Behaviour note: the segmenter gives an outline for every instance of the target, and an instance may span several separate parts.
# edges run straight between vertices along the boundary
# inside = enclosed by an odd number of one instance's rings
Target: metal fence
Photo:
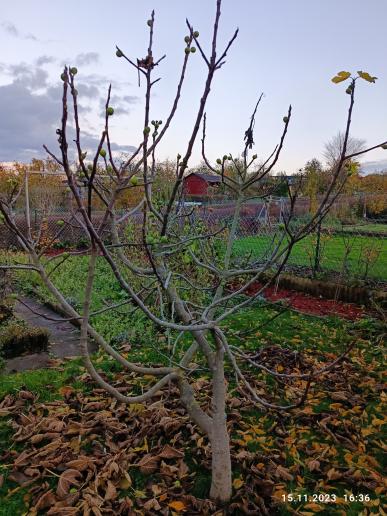
[[[364,211],[364,206],[372,200],[368,197],[360,203],[358,198],[341,196],[334,204],[327,219],[303,240],[294,246],[286,268],[299,274],[317,277],[323,274],[349,282],[356,280],[387,282],[387,219],[379,218],[370,219]],[[63,249],[88,247],[88,241],[82,218],[78,213],[65,184],[57,186],[57,191],[48,195],[39,191],[30,204],[29,216],[32,236],[40,247],[52,251]],[[236,260],[249,257],[258,263],[264,263],[283,232],[281,228],[282,220],[289,210],[288,199],[272,197],[263,201],[250,201],[243,204],[235,239],[233,243],[233,254]],[[235,200],[217,200],[217,203],[188,203],[179,207],[189,213],[192,227],[200,220],[211,231],[224,227],[230,227],[235,209]],[[300,197],[295,204],[293,225],[299,225],[306,222],[310,216],[310,199]],[[8,230],[4,224],[0,224],[0,249],[20,248],[16,237]],[[22,232],[27,233],[27,215],[25,201],[21,198],[15,208],[15,221]],[[123,234],[127,226],[139,226],[140,212],[125,219],[126,210],[122,209],[119,215],[124,217],[124,222],[119,225]],[[104,211],[93,211],[93,221],[97,226],[102,220]],[[110,240],[110,230],[108,225],[102,234],[106,240]]]
[[[306,237],[294,245],[285,269],[300,274],[315,277],[328,277],[349,283],[358,280],[370,282],[387,283],[387,218],[377,217],[371,219],[365,216],[359,217],[354,212],[355,203],[352,198],[341,197],[333,206],[329,216]],[[266,202],[246,203],[242,206],[241,215],[233,245],[233,257],[242,259],[247,258],[263,265],[271,255],[273,250],[283,237],[284,231],[282,222],[289,210],[287,199],[275,198]],[[205,222],[208,228],[231,227],[234,210],[233,203],[228,203],[201,207],[196,213],[196,217]],[[290,228],[295,231],[310,219],[310,204],[308,199],[299,199],[295,207],[294,217]],[[343,221],[339,217],[344,212],[352,216]]]

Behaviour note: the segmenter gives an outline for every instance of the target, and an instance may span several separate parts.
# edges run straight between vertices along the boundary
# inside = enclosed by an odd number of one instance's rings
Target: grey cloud
[[[90,150],[95,151],[99,143],[99,140],[100,139],[89,133],[84,132],[81,137],[81,144],[83,150]],[[136,147],[129,145],[120,145],[114,142],[111,142],[111,148],[113,152],[134,152],[136,149]]]
[[[79,95],[85,96],[94,97],[94,98],[99,95],[99,91],[97,87],[94,85],[90,85],[83,83],[77,83],[76,87],[78,91]]]
[[[6,65],[4,64],[0,65],[1,72],[8,75],[12,77],[14,83],[15,82],[21,83],[25,86],[32,89],[37,89],[46,88],[48,75],[47,71],[42,68],[33,66],[25,63],[19,63],[17,64]]]
[[[56,58],[52,56],[43,55],[39,57],[35,60],[37,66],[43,66],[43,65],[52,63],[56,61]]]
[[[75,64],[79,66],[86,66],[92,64],[98,63],[99,61],[99,54],[96,52],[86,52],[88,53],[84,53],[78,54],[75,58]]]
[[[127,95],[122,97],[118,95],[112,95],[110,99],[110,104],[114,109],[115,115],[128,114],[130,113],[130,107],[131,105],[139,102],[140,98],[135,96],[131,96]],[[106,100],[102,98],[100,100],[100,104],[103,114],[104,112]]]
[[[22,34],[14,24],[10,22],[5,21],[1,23],[1,26],[6,33],[13,37],[30,40],[34,41],[38,41],[38,38],[33,34],[32,33]]]
[[[62,84],[56,84],[58,85],[48,87],[46,92],[49,97],[54,100],[62,99],[61,98],[63,92],[63,88]]]
[[[9,22],[2,22],[1,25],[5,32],[14,37],[20,37],[20,34],[18,30],[15,25]]]
[[[361,170],[363,174],[369,174],[375,172],[382,172],[387,171],[387,159],[383,159],[385,160],[368,161],[361,164]]]
[[[20,83],[14,83],[0,87],[0,109],[3,115],[0,120],[0,161],[27,160],[37,155],[43,155],[42,143],[46,143],[51,146],[55,146],[55,125],[59,123],[60,103],[44,95],[34,95],[27,87]]]
[[[18,69],[18,78],[11,84],[0,86],[0,111],[2,115],[0,119],[0,161],[28,161],[33,157],[42,157],[46,154],[41,145],[45,144],[54,152],[58,152],[58,146],[56,132],[56,128],[60,126],[61,108],[61,86],[50,86],[44,94],[37,94],[32,91],[33,80],[24,82],[19,78],[26,74],[25,65],[21,65]],[[82,134],[82,147],[96,150],[99,138],[88,132]],[[121,146],[113,142],[112,147],[114,151],[131,152],[134,148],[129,145]],[[70,143],[73,138],[73,131],[70,126],[68,138]],[[82,105],[82,109],[89,109]]]

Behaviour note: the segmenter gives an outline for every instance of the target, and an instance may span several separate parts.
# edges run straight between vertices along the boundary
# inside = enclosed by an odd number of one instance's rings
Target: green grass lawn
[[[340,498],[340,503],[328,506],[332,515],[346,514],[354,516],[364,509],[362,502],[344,504],[343,497],[345,492],[363,492],[370,495],[372,503],[376,504],[379,495],[370,488],[357,487],[343,478],[337,479],[332,472],[352,472],[354,478],[382,478],[382,441],[383,399],[375,388],[382,381],[383,367],[383,352],[380,340],[375,337],[375,322],[363,320],[355,324],[334,318],[319,319],[258,304],[223,322],[232,344],[237,345],[246,352],[254,352],[267,346],[296,351],[323,364],[333,359],[355,338],[357,344],[344,368],[345,374],[336,374],[313,386],[306,407],[300,411],[281,415],[252,406],[240,406],[238,410],[241,416],[234,428],[232,439],[234,454],[241,453],[259,457],[272,456],[267,461],[263,458],[253,459],[251,466],[274,480],[273,498],[280,501],[283,493],[294,493],[300,495],[322,492],[332,493]],[[6,394],[16,394],[23,389],[38,395],[40,403],[49,403],[55,400],[64,400],[62,386],[69,386],[84,395],[92,396],[93,383],[85,379],[85,370],[80,360],[64,361],[55,369],[21,373],[0,378],[0,401]],[[0,516],[23,514],[27,512],[26,503],[32,499],[27,496],[29,489],[19,489],[16,483],[8,479],[11,467],[8,463],[0,464],[0,475],[4,475],[4,483],[0,490]],[[152,341],[139,346],[134,340],[128,358],[145,363],[166,363],[162,352],[167,352],[166,336],[154,332]],[[197,452],[192,441],[186,441],[185,452],[193,482],[190,494],[201,497],[208,496],[208,471],[195,459]],[[278,402],[287,403],[292,395],[287,386],[275,381],[264,372],[256,371],[256,375],[263,397],[273,397]],[[93,357],[96,367],[112,381],[120,374],[133,391],[139,387],[132,375],[123,376],[121,367],[101,353]],[[21,452],[29,442],[15,443],[12,439],[11,416],[0,417],[0,448]],[[340,433],[345,427],[356,444],[356,448],[350,447],[345,440],[336,442],[318,423],[332,417],[334,431]],[[129,471],[135,486],[143,492],[150,478],[142,475],[132,466]],[[235,460],[234,479],[247,479],[250,474],[250,466],[244,466],[244,461]],[[228,364],[229,394],[234,400],[240,396],[234,377]],[[285,469],[289,478],[273,477],[273,466],[279,461]],[[294,514],[295,506],[279,504],[273,514]],[[310,508],[304,501],[297,504],[297,510],[307,514]],[[92,448],[84,436],[83,454],[92,454]],[[315,471],[308,465],[313,458],[319,461],[320,467]],[[56,489],[57,477],[49,476],[50,488]],[[164,481],[156,473],[151,479],[155,484]],[[370,514],[378,514],[378,505],[370,506]],[[136,492],[133,488],[128,494],[136,504]],[[288,364],[282,362],[275,366],[279,371]],[[115,316],[109,322],[114,326],[119,318]],[[250,367],[244,367],[245,374],[251,374]],[[238,500],[239,487],[233,493]],[[166,437],[155,436],[155,442]],[[201,395],[206,396],[208,391],[204,389]],[[152,435],[147,438],[152,443]],[[185,340],[183,348],[189,343]]]
[[[368,264],[368,277],[374,279],[387,280],[387,239],[359,236],[344,237],[339,235],[322,235],[322,250],[321,269],[331,270],[341,272],[343,265],[346,248],[345,241],[349,241],[351,247],[347,261],[349,273],[355,277],[363,278]],[[272,239],[268,236],[248,236],[235,241],[233,249],[235,254],[241,256],[251,253],[252,257],[264,259],[272,248]],[[315,237],[309,236],[295,245],[292,252],[288,263],[296,265],[309,266],[313,263],[316,243]]]
[[[339,230],[340,229],[353,231],[372,232],[379,233],[383,233],[387,234],[387,224],[375,223],[367,223],[369,222],[362,224],[348,225],[340,226]]]

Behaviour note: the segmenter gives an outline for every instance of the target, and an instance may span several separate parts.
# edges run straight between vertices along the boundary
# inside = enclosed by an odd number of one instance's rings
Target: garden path
[[[52,357],[57,358],[80,356],[79,344],[80,330],[66,320],[60,315],[48,307],[31,298],[23,297],[15,306],[15,315],[22,319],[29,325],[46,329],[50,332],[48,350],[45,352],[30,354],[6,360],[5,373],[17,372],[29,369],[36,369],[44,367],[49,367]]]

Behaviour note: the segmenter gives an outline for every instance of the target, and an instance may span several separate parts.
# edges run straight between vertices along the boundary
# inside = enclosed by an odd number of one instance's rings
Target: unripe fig
[[[190,53],[190,48],[188,47],[185,48],[185,53],[188,54]]]
[[[190,38],[189,36],[185,36],[184,40],[187,44],[188,42],[189,44]]]
[[[150,129],[151,130],[149,126],[146,126],[143,131],[143,132],[145,135],[150,133]]]
[[[279,231],[280,230],[284,230],[285,229],[285,225],[284,223],[280,223],[278,226]]]
[[[70,67],[70,72],[72,75],[76,75],[78,71],[76,67],[72,67],[71,69]]]
[[[136,176],[132,176],[130,179],[130,183],[134,186],[137,186],[138,184],[138,178]]]
[[[177,160],[180,160],[181,159],[181,155],[179,154],[177,154]]]
[[[222,164],[222,160],[219,158],[216,160],[217,164]]]
[[[252,157],[253,160],[257,159],[257,154],[254,154]]]
[[[289,118],[286,116],[283,117],[283,122],[286,123],[289,121]]]
[[[59,226],[63,226],[64,225],[64,221],[63,220],[59,220],[55,223]]]
[[[107,110],[107,114],[108,116],[112,116],[114,113],[114,108],[110,107],[108,107]]]
[[[228,158],[228,156],[226,155],[223,156],[223,161],[226,161]]]
[[[382,147],[382,149],[387,150],[387,144],[384,144],[380,147]]]
[[[74,88],[73,91],[73,95],[76,96],[78,95],[78,90]]]
[[[162,120],[159,120],[158,123],[158,125],[162,125],[163,121],[162,123]]]
[[[66,73],[63,72],[61,75],[62,82],[63,80],[64,82],[67,81],[67,77]]]
[[[123,54],[121,50],[117,49],[116,54],[116,56],[120,58],[123,57]]]
[[[152,120],[151,123],[152,125],[156,125],[156,121],[154,120]]]
[[[346,93],[350,95],[352,94],[352,87],[350,86],[346,89]]]
[[[196,51],[196,47],[191,47],[190,49],[191,53],[195,53]]]
[[[150,28],[151,27],[153,23],[151,19],[150,19],[148,21],[147,19],[147,24]]]
[[[105,149],[101,149],[99,153],[100,156],[104,158],[106,157],[106,151]]]
[[[200,37],[199,36],[199,32],[198,31],[194,31],[193,36],[196,38]]]

